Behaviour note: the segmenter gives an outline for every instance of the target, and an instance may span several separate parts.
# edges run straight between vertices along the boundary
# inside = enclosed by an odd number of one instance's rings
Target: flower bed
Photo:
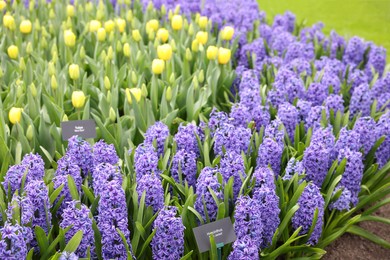
[[[15,40],[20,47],[10,48],[5,59],[3,107],[11,107],[1,118],[4,163],[0,194],[1,224],[0,257],[34,258],[150,259],[218,259],[217,246],[211,237],[211,251],[199,253],[192,228],[227,217],[233,221],[237,240],[222,247],[222,259],[267,259],[303,257],[319,258],[326,253],[324,248],[346,232],[362,236],[390,249],[390,244],[356,225],[364,221],[389,222],[372,214],[390,201],[384,197],[390,193],[390,150],[389,74],[385,68],[386,51],[357,37],[346,40],[333,32],[329,37],[322,33],[320,24],[305,28],[296,23],[294,15],[289,13],[275,17],[273,24],[268,24],[255,2],[209,1],[201,8],[197,1],[183,1],[180,9],[154,1],[158,11],[148,3],[95,5],[81,1],[67,8],[67,18],[51,15],[65,4],[54,2],[36,10],[30,3],[30,13],[39,15],[42,35],[44,20],[51,31],[38,42],[35,22],[32,33],[27,22],[20,23],[20,33],[3,17],[4,42]],[[70,120],[92,117],[98,124],[98,142],[88,142],[74,135],[65,146],[61,141],[59,123],[65,115]],[[103,38],[101,30],[115,14],[128,20],[116,20],[116,30]],[[157,31],[160,23],[169,31],[169,45],[163,44],[165,32]],[[17,20],[25,10],[21,4],[14,4]],[[35,38],[33,52],[27,53],[28,37]],[[26,44],[26,62],[16,51]],[[96,56],[100,49],[108,49],[105,58]],[[19,77],[29,86],[27,91],[22,87]],[[48,87],[41,83],[50,78]],[[200,12],[213,20],[193,13]]]

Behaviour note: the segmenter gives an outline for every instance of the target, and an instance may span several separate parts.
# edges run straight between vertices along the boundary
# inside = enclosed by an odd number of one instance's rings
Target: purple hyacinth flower
[[[278,117],[282,122],[291,141],[294,142],[294,136],[296,127],[299,123],[299,113],[296,107],[287,102],[280,105],[279,108],[277,115]]]
[[[144,175],[153,173],[159,176],[160,172],[158,168],[158,157],[156,152],[153,146],[142,143],[136,148],[134,156],[134,165],[137,178],[138,179],[139,179]]]
[[[195,153],[191,151],[181,150],[179,150],[174,156],[172,161],[171,174],[175,181],[184,185],[184,184],[186,180],[189,186],[195,186],[196,182],[197,166],[197,157]]]
[[[257,167],[267,167],[269,164],[273,171],[274,171],[275,175],[279,175],[280,173],[281,162],[283,150],[283,146],[279,143],[273,139],[269,138],[265,138],[259,148],[258,155],[256,162]]]
[[[149,127],[145,134],[145,143],[151,145],[155,142],[156,142],[157,155],[159,157],[164,154],[164,148],[166,139],[169,137],[169,130],[167,126],[163,123],[158,121],[153,125]]]
[[[305,127],[308,128],[312,127],[314,129],[319,128],[321,125],[322,115],[323,111],[325,111],[328,119],[328,112],[324,106],[312,106],[306,118],[305,123]]]
[[[322,105],[328,94],[328,90],[327,86],[320,83],[311,83],[308,88],[308,89],[306,93],[306,100],[312,102],[313,106],[317,106]]]
[[[383,114],[377,123],[376,132],[377,139],[383,136],[385,136],[385,140],[383,142],[376,151],[375,156],[379,165],[379,167],[383,167],[390,159],[390,112],[388,111],[387,113]]]
[[[22,165],[12,165],[8,170],[4,177],[4,181],[2,183],[4,189],[8,194],[8,190],[10,190],[11,194],[14,194],[15,191],[20,189],[21,185],[22,179],[26,171],[26,167]]]
[[[344,112],[344,101],[342,96],[340,95],[330,94],[325,100],[325,106],[329,111],[332,110],[333,110],[335,114],[339,111],[342,113]]]
[[[379,47],[372,44],[370,48],[370,51],[368,57],[368,61],[366,65],[366,72],[367,76],[372,74],[371,69],[372,69],[380,75],[378,76],[382,76],[384,70],[386,65],[386,49],[380,46]]]
[[[328,168],[331,156],[331,154],[324,144],[317,142],[312,141],[309,145],[304,152],[303,161],[303,165],[305,169],[306,175],[306,179],[309,181],[313,181],[317,186],[321,186],[328,172]]]
[[[158,177],[153,174],[147,174],[143,176],[142,176],[140,180],[138,180],[136,189],[138,196],[138,198],[139,202],[141,198],[144,192],[145,192],[145,204],[147,207],[150,206],[152,207],[154,212],[156,212],[164,207],[164,190],[161,181]]]
[[[283,180],[289,180],[296,174],[299,176],[303,175],[305,170],[304,166],[302,161],[298,161],[296,158],[292,157],[288,162],[285,171],[285,175],[283,176]]]
[[[314,216],[316,209],[318,210],[318,214],[316,223],[312,233],[307,243],[310,245],[314,245],[318,243],[319,238],[321,237],[323,220],[324,216],[324,207],[325,203],[323,198],[318,187],[314,183],[309,183],[305,188],[298,200],[298,204],[300,207],[293,216],[292,221],[292,225],[295,230],[301,227],[300,235],[307,234],[311,228]]]
[[[338,154],[340,153],[342,149],[346,149],[347,148],[351,150],[352,151],[359,151],[360,147],[361,147],[360,140],[362,138],[359,133],[353,130],[348,130],[344,127],[339,131],[339,136],[335,144],[334,151],[337,155]]]
[[[197,134],[200,138],[201,133],[197,126],[193,124],[189,124],[185,126],[181,124],[179,127],[177,134],[174,137],[174,139],[177,144],[177,146],[178,150],[185,149],[183,150],[191,151],[198,155],[200,154],[196,136]]]
[[[108,182],[116,182],[120,187],[122,184],[122,176],[121,171],[119,166],[115,166],[107,163],[100,163],[95,169],[93,175],[93,187],[94,193],[96,197],[100,195],[101,197],[106,191],[106,190]]]
[[[233,185],[233,192],[234,198],[235,200],[238,196],[242,185],[242,179],[245,179],[246,177],[244,161],[241,155],[234,152],[227,152],[221,159],[219,171],[223,177],[224,181],[224,183],[227,183],[232,176],[234,180]]]
[[[242,152],[247,152],[249,147],[252,133],[250,129],[242,127],[236,127],[233,125],[225,123],[215,132],[214,153],[216,154],[223,155],[224,151],[228,152],[233,151],[239,154]]]
[[[86,141],[76,136],[72,136],[68,141],[68,146],[66,152],[66,154],[72,158],[82,170],[82,175],[83,177],[87,176],[89,172],[92,172],[93,168],[93,159],[92,148],[90,144]]]
[[[74,180],[80,179],[81,177],[81,170],[77,163],[74,160],[72,157],[66,154],[62,158],[57,161],[57,169],[55,173],[55,176],[63,175],[65,176],[70,175],[72,176]]]
[[[360,38],[355,36],[350,39],[346,47],[344,57],[343,55],[343,60],[347,63],[355,66],[359,65],[359,63],[363,61],[363,58],[367,45],[364,41],[364,40]]]
[[[57,199],[54,203],[56,204],[61,197],[64,196],[64,198],[57,212],[58,215],[61,215],[63,211],[67,206],[66,203],[72,201],[72,198],[68,184],[68,175],[58,175],[53,178],[54,188],[56,190],[59,186],[64,185]],[[82,181],[82,179],[80,175],[79,175],[77,179],[76,179],[72,176],[75,183],[76,184],[77,192],[80,192]]]
[[[376,141],[377,137],[374,133],[375,133],[376,126],[376,122],[370,117],[360,117],[356,122],[354,126],[353,130],[359,134],[361,138],[359,139],[360,143],[360,147],[364,148],[363,149],[364,154],[368,154],[368,153],[371,149]]]
[[[347,188],[338,186],[335,190],[334,189],[333,196],[338,190],[342,189],[342,192],[339,198],[335,201],[329,204],[329,209],[331,210],[335,209],[339,211],[350,210],[353,198],[352,200],[352,194]]]
[[[153,256],[153,259],[164,260],[179,259],[183,256],[184,252],[184,226],[181,217],[176,217],[177,211],[176,207],[171,206],[164,209],[160,212],[153,225],[156,232],[152,240],[151,244]]]
[[[23,229],[20,225],[16,224],[13,225],[7,221],[4,226],[0,228],[1,237],[0,242],[0,259],[26,259],[28,250],[26,243],[24,239]]]
[[[233,245],[233,249],[229,255],[227,260],[255,260],[259,259],[259,248],[249,236],[246,236],[236,240]]]
[[[351,85],[351,89],[350,92],[353,93],[356,88],[363,84],[367,84],[369,83],[369,79],[365,72],[361,70],[357,69],[356,69],[349,73],[348,78],[348,84]]]
[[[236,104],[232,106],[229,116],[231,120],[229,120],[230,123],[237,127],[241,126],[242,127],[247,127],[248,123],[252,120],[252,116],[250,111],[249,110],[245,105],[240,104]]]
[[[108,163],[113,165],[118,164],[119,160],[119,158],[116,152],[114,145],[105,143],[104,140],[99,140],[93,147],[93,166],[94,168],[101,163]]]
[[[257,167],[254,172],[252,178],[257,181],[255,181],[254,189],[256,190],[257,189],[264,188],[275,189],[276,187],[274,180],[275,179],[275,175],[273,171],[268,167]]]
[[[373,96],[372,96],[370,88],[368,84],[361,84],[354,90],[351,98],[350,103],[349,109],[352,117],[353,116],[359,113],[361,113],[363,117],[364,116],[369,116],[370,114],[371,109],[371,105],[373,101]]]
[[[305,122],[311,110],[312,104],[311,102],[303,100],[298,100],[297,105],[297,107],[299,114],[300,121],[304,121]]]

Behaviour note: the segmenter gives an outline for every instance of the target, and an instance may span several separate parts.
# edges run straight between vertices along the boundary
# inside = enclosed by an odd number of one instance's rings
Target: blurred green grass
[[[349,38],[356,35],[373,42],[386,48],[389,61],[390,51],[390,0],[258,0],[260,9],[266,11],[268,19],[272,19],[277,14],[281,14],[288,10],[295,14],[298,22],[306,20],[306,25],[311,25],[322,20],[325,26],[323,31],[328,34],[333,29],[340,35]]]

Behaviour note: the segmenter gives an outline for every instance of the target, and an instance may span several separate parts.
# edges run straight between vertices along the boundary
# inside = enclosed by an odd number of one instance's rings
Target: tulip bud
[[[28,42],[26,48],[26,52],[29,56],[31,54],[33,50],[32,43],[30,42]]]
[[[123,52],[125,57],[130,57],[131,53],[131,49],[129,43],[125,43],[123,47]]]
[[[119,32],[123,33],[125,31],[126,25],[126,21],[124,19],[118,18],[116,21],[117,29],[118,27]]]
[[[116,115],[115,110],[111,107],[110,106],[109,114],[109,118],[112,123],[114,123],[116,119]]]
[[[141,51],[139,50],[137,50],[136,58],[136,62],[137,64],[141,63],[143,58],[141,57],[143,57]]]
[[[229,49],[224,48],[220,47],[218,51],[218,62],[221,64],[226,64],[230,61],[231,55],[231,50]]]
[[[27,141],[32,141],[34,136],[34,133],[32,125],[29,125],[26,132],[26,138],[29,140]]]
[[[169,38],[169,34],[168,30],[164,28],[160,28],[159,30],[158,28],[157,34],[157,38],[164,43],[167,42],[168,38]]]
[[[169,102],[171,101],[172,97],[172,90],[170,86],[168,86],[168,88],[166,90],[166,101]]]
[[[0,11],[4,10],[6,8],[7,4],[5,1],[1,0],[0,3]]]
[[[172,55],[172,48],[169,44],[166,44],[158,46],[157,50],[158,58],[166,61],[170,59],[171,59]]]
[[[194,39],[192,42],[191,46],[191,50],[194,52],[198,52],[199,50],[199,43],[197,39]]]
[[[13,124],[19,123],[21,120],[23,109],[21,108],[12,107],[9,112],[8,118],[9,116],[9,121]]]
[[[66,12],[68,17],[73,17],[75,14],[75,9],[73,5],[67,5]]]
[[[31,33],[32,29],[32,25],[31,21],[27,20],[23,20],[21,23],[19,28],[21,33],[26,34],[27,34]]]
[[[4,74],[3,70],[0,66],[0,78],[2,78]]]
[[[85,59],[86,55],[84,46],[81,46],[79,54],[79,56],[81,59]]]
[[[122,46],[121,42],[119,41],[117,41],[116,47],[116,51],[117,53],[122,52],[123,47]]]
[[[19,69],[22,71],[24,71],[26,68],[25,62],[23,57],[21,57],[19,61]]]
[[[107,55],[107,54],[105,50],[103,50],[100,55],[100,59],[103,63],[104,62]]]
[[[196,40],[201,44],[203,44],[203,45],[207,43],[208,37],[208,33],[203,31],[199,31],[196,36]]]
[[[183,27],[187,32],[189,28],[189,24],[187,19],[185,18],[183,21]]]
[[[71,47],[75,46],[76,37],[74,33],[70,30],[66,30],[64,33],[64,37],[65,45],[69,47]]]
[[[69,67],[69,75],[71,79],[76,80],[80,77],[79,65],[77,64],[71,64]]]
[[[167,12],[166,7],[163,3],[163,5],[161,5],[161,15],[164,17],[166,14]]]
[[[204,71],[205,70],[201,69],[198,75],[199,84],[200,82],[202,84],[203,83],[205,78],[204,75]]]
[[[122,32],[121,40],[122,44],[126,43],[128,41],[127,34],[125,31],[123,34]]]
[[[111,20],[109,20],[104,23],[104,28],[107,33],[111,33],[114,29],[115,27],[115,23]]]
[[[113,49],[111,45],[108,49],[107,54],[107,58],[110,60],[114,59],[113,58]]]
[[[29,87],[31,93],[34,98],[37,96],[37,91],[36,87],[34,83],[31,83]]]
[[[158,20],[154,19],[153,19],[149,21],[148,21],[146,25],[146,30],[149,31],[151,30],[155,32],[156,31],[157,31],[159,27],[159,23]]]
[[[84,91],[74,91],[72,94],[72,105],[76,108],[82,108],[84,106],[86,98],[83,92]]]
[[[51,87],[54,91],[55,90],[58,88],[58,84],[56,78],[55,74],[54,76],[53,74],[51,77]]]
[[[65,113],[62,119],[63,122],[67,122],[68,120],[68,118],[66,114]]]
[[[101,29],[101,22],[97,20],[91,20],[89,24],[89,31],[92,32],[97,32],[100,27]]]
[[[174,83],[176,79],[175,74],[176,73],[172,72],[169,79],[169,83],[172,84]]]
[[[131,78],[133,86],[134,85],[136,85],[138,81],[137,76],[134,70],[133,72],[132,70],[131,74]]]
[[[106,30],[103,28],[99,28],[97,32],[97,37],[98,41],[102,42],[105,41],[106,37]]]
[[[17,98],[20,98],[25,92],[23,85],[23,81],[17,80],[16,85],[16,94]]]
[[[176,49],[176,44],[174,39],[171,39],[170,44],[173,52],[175,52],[177,48]]]
[[[40,43],[42,48],[45,49],[46,49],[48,44],[47,45],[47,41],[45,37],[42,38]]]
[[[199,86],[199,84],[197,76],[194,76],[192,81],[194,89],[195,90],[197,90]]]
[[[54,10],[52,9],[50,9],[49,12],[49,17],[50,19],[54,19],[56,15],[55,14]]]
[[[104,86],[106,90],[110,90],[111,86],[110,80],[106,75],[104,78]]]
[[[203,16],[199,17],[199,19],[198,24],[201,29],[206,29],[208,22],[208,18],[206,16]]]
[[[227,40],[228,41],[232,39],[234,34],[234,28],[230,26],[227,26],[223,28],[221,32],[221,37],[223,40]]]
[[[132,30],[132,38],[135,39],[133,40],[137,42],[141,41],[142,38],[140,33],[138,29],[134,30]]]
[[[8,55],[11,59],[17,59],[18,55],[18,47],[14,45],[10,45],[12,46],[8,47],[7,51]]]
[[[155,74],[161,74],[163,72],[165,65],[163,60],[159,59],[154,59],[152,63],[152,72]]]
[[[218,52],[218,48],[215,46],[210,46],[207,48],[207,52],[206,55],[209,60],[215,60],[217,57]]]
[[[137,88],[130,88],[132,89],[127,88],[126,91],[127,101],[128,99],[129,104],[132,104],[132,96],[134,97],[137,102],[139,102],[140,101],[142,92],[141,89]]]
[[[40,31],[41,30],[41,26],[39,21],[37,18],[34,22],[34,27],[36,31]]]
[[[183,24],[183,19],[181,15],[174,15],[172,18],[171,25],[174,30],[180,30],[182,28]]]
[[[128,22],[132,22],[133,18],[133,15],[132,10],[128,10],[126,14],[126,19]]]
[[[189,36],[195,35],[194,34],[194,28],[192,22],[189,26],[188,31]]]
[[[91,12],[93,9],[93,4],[90,2],[88,2],[85,6],[86,13],[87,12]]]
[[[98,20],[102,20],[105,16],[104,10],[98,9],[96,12],[96,17]]]
[[[11,30],[14,30],[15,28],[15,22],[13,16],[9,15],[10,14],[5,14],[3,17],[3,25],[7,28]]]
[[[141,87],[141,93],[143,98],[144,96],[144,98],[148,96],[148,91],[146,86],[144,82]]]
[[[192,53],[190,49],[188,47],[186,50],[186,55],[185,53],[186,60],[191,61],[192,59]]]

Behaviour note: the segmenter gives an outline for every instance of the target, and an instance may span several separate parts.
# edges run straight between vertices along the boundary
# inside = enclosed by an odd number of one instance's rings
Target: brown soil
[[[363,260],[372,259],[379,260],[386,259],[390,259],[390,250],[383,248],[380,246],[359,236],[353,235],[347,233],[333,243],[325,249],[328,253],[321,259],[330,260],[347,260],[351,259],[356,260],[362,259]],[[382,223],[374,222],[364,222],[359,224],[359,226],[384,239],[390,242],[390,226]],[[379,216],[390,218],[390,204],[387,205],[379,209],[375,214]]]

